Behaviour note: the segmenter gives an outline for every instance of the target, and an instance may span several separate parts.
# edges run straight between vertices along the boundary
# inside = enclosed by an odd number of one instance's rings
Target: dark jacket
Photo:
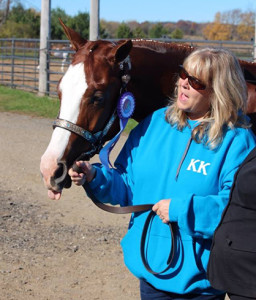
[[[247,157],[238,170],[235,176],[234,182],[231,190],[229,202],[223,213],[220,223],[215,232],[208,266],[208,278],[212,286],[217,289],[227,292],[247,297],[256,297],[256,148],[254,148]]]

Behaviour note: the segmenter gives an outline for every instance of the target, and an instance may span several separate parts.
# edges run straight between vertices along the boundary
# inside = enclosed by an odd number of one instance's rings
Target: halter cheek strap
[[[58,118],[53,122],[53,129],[57,127],[59,127],[74,133],[80,136],[90,143],[91,147],[89,151],[82,153],[77,160],[88,160],[93,156],[100,151],[103,146],[103,141],[105,136],[106,136],[114,122],[117,117],[117,113],[115,110],[110,119],[102,131],[98,131],[97,133],[92,133],[73,123],[67,120],[62,119]]]

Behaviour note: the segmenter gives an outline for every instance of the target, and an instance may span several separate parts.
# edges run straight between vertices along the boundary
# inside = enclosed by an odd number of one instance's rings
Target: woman
[[[235,300],[256,299],[256,207],[256,147],[247,157],[236,173],[233,186],[231,190],[229,202],[224,212],[220,223],[214,235],[212,250],[209,261],[208,272],[209,279],[212,285],[216,288],[226,290],[231,300]]]
[[[141,299],[224,299],[224,292],[213,289],[205,276],[213,233],[220,220],[222,212],[228,202],[228,197],[235,172],[246,156],[255,145],[253,135],[250,130],[246,129],[247,125],[243,114],[245,110],[247,94],[245,81],[237,59],[228,50],[208,48],[195,51],[186,59],[180,69],[177,84],[177,94],[173,102],[169,107],[158,110],[141,122],[130,134],[115,163],[115,168],[108,170],[100,164],[91,165],[87,162],[76,162],[82,168],[84,173],[79,173],[69,170],[71,178],[75,184],[84,186],[85,190],[90,190],[100,201],[123,206],[154,203],[153,210],[160,218],[155,218],[150,229],[150,237],[147,243],[147,258],[154,271],[165,269],[171,241],[168,223],[172,223],[175,234],[175,253],[171,266],[166,272],[156,275],[150,273],[143,264],[140,254],[140,244],[142,229],[149,212],[132,214],[128,231],[121,243],[123,250],[125,263],[131,272],[140,279]]]

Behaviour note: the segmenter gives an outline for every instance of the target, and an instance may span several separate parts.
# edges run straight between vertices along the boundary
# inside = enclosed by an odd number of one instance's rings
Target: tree
[[[249,11],[243,14],[241,10],[233,10],[222,13],[218,12],[215,16],[214,22],[209,24],[204,28],[203,33],[207,39],[216,40],[245,40],[249,41],[254,35],[254,29],[255,13]]]
[[[220,14],[221,22],[223,24],[229,24],[231,33],[230,31],[231,39],[237,40],[237,26],[240,24],[241,20],[242,11],[238,9],[233,10],[229,11]]]
[[[149,31],[151,26],[150,22],[146,21],[142,23],[141,23],[139,27],[142,29],[146,36],[150,35],[149,34]]]
[[[116,36],[116,37],[120,39],[125,38],[132,38],[133,36],[133,34],[129,26],[123,22],[122,22],[117,29]]]
[[[184,35],[183,31],[181,29],[177,28],[171,33],[171,38],[176,39],[182,39]]]
[[[64,10],[60,8],[56,8],[56,9],[51,10],[51,39],[56,39],[58,40],[67,39],[67,38],[61,25],[59,21],[60,18],[64,23],[65,24],[67,24],[70,17],[68,16]]]
[[[0,26],[5,23],[8,17],[10,9],[11,1],[12,0],[0,0]]]
[[[68,20],[66,25],[71,28],[78,33],[85,39],[89,39],[89,15],[90,14],[86,13],[79,12],[77,15],[71,18],[71,16]]]
[[[222,23],[222,18],[221,13],[217,12],[215,16],[215,20],[213,23],[209,23],[204,29],[203,32],[206,38],[210,40],[229,40],[232,38],[232,34],[231,25]]]
[[[241,21],[239,25],[237,27],[237,38],[240,40],[250,41],[253,37],[254,39],[255,31],[255,13],[251,12],[247,12],[249,13],[243,13],[241,16]]]
[[[146,38],[146,34],[145,33],[142,29],[143,28],[137,27],[136,27],[133,32],[133,37],[136,38]]]
[[[32,26],[28,24],[18,23],[14,22],[10,20],[7,20],[5,24],[1,27],[0,38],[6,38],[10,37],[19,38],[34,38],[34,34]]]
[[[1,37],[5,37],[28,38],[39,38],[40,32],[40,14],[33,9],[25,9],[20,2],[15,6],[13,6],[8,15],[6,22],[2,25],[1,30]]]
[[[162,38],[160,37],[164,36],[168,34],[168,32],[163,26],[161,23],[158,23],[152,27],[149,32],[149,37],[154,38]]]
[[[33,23],[33,27],[38,25],[39,23],[40,25],[40,13],[35,11],[34,9],[28,8],[30,9],[25,9],[21,3],[16,4],[18,5],[13,6],[9,14],[8,19],[9,20],[10,20],[17,23],[30,24],[30,27]]]
[[[100,23],[99,32],[99,36],[102,40],[103,39],[111,38],[110,34],[109,34],[104,26]]]
[[[228,24],[214,23],[210,23],[212,24],[208,24],[203,31],[204,34],[207,39],[212,40],[230,40],[232,39],[232,35],[231,26]]]
[[[115,38],[116,36],[117,29],[120,24],[121,23],[110,21],[109,22],[103,19],[102,18],[100,22],[100,26],[103,30],[104,28],[105,33],[108,37],[109,38]]]

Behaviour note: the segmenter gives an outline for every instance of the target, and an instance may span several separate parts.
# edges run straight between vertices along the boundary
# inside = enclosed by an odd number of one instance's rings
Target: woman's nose
[[[181,86],[185,88],[188,88],[189,85],[188,78],[184,79],[180,79],[181,81]]]

